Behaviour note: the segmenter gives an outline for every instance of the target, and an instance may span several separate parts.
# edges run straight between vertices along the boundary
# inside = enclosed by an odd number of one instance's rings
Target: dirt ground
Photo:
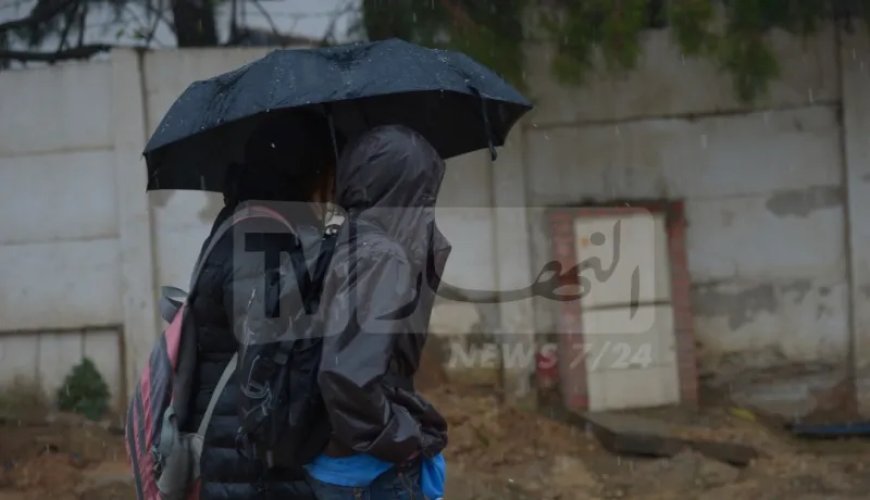
[[[727,407],[709,407],[697,412],[672,409],[653,412],[679,427],[681,435],[738,442],[756,447],[764,455],[743,469],[735,468],[687,450],[669,459],[642,459],[616,456],[602,449],[595,438],[582,426],[560,422],[542,415],[530,414],[501,405],[492,390],[442,388],[428,393],[451,423],[450,444],[446,452],[448,459],[448,500],[603,499],[637,498],[642,499],[835,499],[870,498],[870,440],[802,441],[752,419],[749,414],[732,414]],[[64,414],[38,418],[30,415],[25,418],[5,417],[0,425],[0,500],[128,499],[133,497],[120,430],[107,423],[93,424]]]

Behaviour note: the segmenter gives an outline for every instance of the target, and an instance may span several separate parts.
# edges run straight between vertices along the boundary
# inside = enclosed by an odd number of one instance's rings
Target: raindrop
[[[763,115],[763,119],[765,124],[768,125],[769,123],[770,112],[764,112]]]
[[[550,141],[551,139],[549,135],[550,134],[545,134],[544,136],[545,140]]]
[[[413,12],[412,15],[412,22],[416,24],[417,22],[417,16],[416,12]]]
[[[810,103],[814,103],[814,95],[813,90],[812,88],[808,88],[808,99]]]
[[[857,60],[856,52],[854,48],[853,48],[851,52],[852,57],[853,61],[856,60]]]
[[[621,133],[620,128],[617,124],[614,128],[614,132],[616,137],[621,137]]]
[[[274,142],[272,142],[271,141],[270,146],[272,149],[276,149],[276,146]]]
[[[702,134],[701,137],[701,145],[702,149],[707,149],[708,139],[706,134]]]

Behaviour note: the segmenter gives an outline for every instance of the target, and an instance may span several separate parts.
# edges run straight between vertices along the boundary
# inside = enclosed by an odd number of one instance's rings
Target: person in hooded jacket
[[[430,144],[419,134],[404,126],[382,126],[370,130],[346,148],[336,168],[336,203],[344,209],[346,218],[340,230],[330,270],[326,274],[321,302],[324,339],[318,380],[332,428],[331,440],[321,455],[305,467],[316,496],[320,500],[424,498],[421,483],[421,465],[443,464],[440,453],[447,443],[447,424],[434,407],[414,391],[413,377],[418,368],[438,283],[451,247],[435,225],[434,207],[444,173],[444,162]],[[434,492],[426,497],[440,497],[437,484]]]
[[[233,166],[228,173],[224,197],[225,205],[214,223],[212,232],[238,210],[251,204],[266,205],[278,211],[292,224],[306,254],[314,254],[322,233],[322,223],[316,210],[307,203],[273,203],[287,200],[312,201],[321,190],[322,171],[335,156],[326,121],[313,114],[275,114],[256,130],[246,146],[244,164]],[[239,349],[239,324],[250,312],[245,306],[252,291],[280,283],[281,269],[264,265],[263,253],[239,251],[232,234],[287,233],[286,227],[280,221],[261,217],[241,221],[217,243],[203,266],[190,309],[196,330],[197,363],[193,370],[192,391],[186,428],[190,430],[197,428],[207,408],[214,389],[228,361]],[[219,399],[205,436],[201,462],[199,498],[211,500],[234,500],[270,498],[297,500],[314,498],[302,470],[267,469],[261,461],[241,454],[238,449],[240,385],[234,373]],[[280,239],[268,238],[262,242],[262,251],[292,251],[283,247]],[[278,300],[279,290],[265,290],[274,302]],[[299,160],[298,164],[289,164],[290,155]]]

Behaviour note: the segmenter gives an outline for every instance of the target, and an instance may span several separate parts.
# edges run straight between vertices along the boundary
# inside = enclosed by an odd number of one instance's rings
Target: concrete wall
[[[870,86],[870,36],[863,26],[854,33],[842,35],[840,53],[842,75],[845,175],[848,188],[845,193],[848,205],[847,218],[849,229],[847,236],[847,253],[851,278],[850,282],[852,343],[851,351],[857,383],[858,402],[862,414],[870,413],[870,225],[867,215],[870,210],[870,135],[866,131],[870,125],[870,96],[867,91]]]
[[[106,377],[114,395],[120,396],[123,379],[120,360],[123,317],[121,299],[119,221],[111,119],[112,69],[109,63],[98,62],[0,73],[0,255],[0,383],[9,383],[18,377],[38,380],[46,391],[54,392],[74,365],[85,355],[92,357]]]
[[[828,29],[809,41],[776,34],[773,39],[784,71],[767,98],[751,108],[735,99],[727,77],[706,61],[681,58],[664,32],[649,32],[638,70],[626,75],[597,74],[585,87],[565,87],[552,80],[548,65],[553,53],[545,45],[529,45],[528,83],[537,108],[511,135],[495,166],[483,152],[451,160],[440,201],[439,223],[455,247],[444,279],[461,287],[499,289],[523,287],[550,257],[550,236],[543,219],[546,206],[655,200],[685,200],[696,331],[704,371],[806,362],[842,364],[850,351],[850,324],[858,327],[854,351],[861,360],[870,360],[863,329],[870,276],[866,223],[862,219],[867,149],[866,34],[855,34],[842,42],[842,82],[835,33]],[[221,49],[141,53],[119,50],[106,62],[77,63],[0,73],[0,325],[0,385],[19,375],[40,378],[49,391],[83,352],[117,353],[101,366],[119,399],[135,378],[161,326],[155,307],[158,286],[167,284],[186,286],[198,248],[221,204],[220,196],[193,192],[144,193],[145,167],[140,154],[146,139],[176,96],[191,82],[238,66],[263,54],[263,49]],[[489,333],[513,333],[502,340],[534,345],[533,332],[553,332],[555,316],[546,303],[528,301],[494,306],[440,303],[432,320],[437,331],[461,333],[475,327]],[[515,395],[528,394],[529,367],[508,374]]]
[[[686,200],[688,261],[692,280],[696,335],[701,345],[701,370],[712,371],[727,363],[740,369],[809,361],[836,363],[846,360],[849,340],[849,280],[845,245],[846,217],[842,143],[844,131],[838,117],[840,94],[834,31],[828,30],[805,42],[776,33],[773,39],[783,71],[766,98],[751,109],[734,99],[728,78],[718,73],[710,62],[682,58],[663,31],[648,33],[638,70],[627,75],[600,74],[581,89],[560,86],[549,75],[550,50],[544,46],[529,46],[529,77],[537,108],[526,124],[528,195],[531,205],[563,205],[640,200]],[[539,236],[534,245],[534,262],[539,266],[551,256],[542,219],[533,218]],[[539,306],[537,318],[539,331],[552,331],[552,313]]]

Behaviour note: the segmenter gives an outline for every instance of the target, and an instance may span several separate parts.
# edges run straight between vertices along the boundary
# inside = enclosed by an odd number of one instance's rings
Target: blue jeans
[[[418,462],[410,467],[404,467],[398,466],[391,469],[379,476],[369,485],[364,487],[354,487],[340,486],[321,482],[309,475],[308,479],[317,500],[425,500],[421,490],[420,473],[420,466]]]

